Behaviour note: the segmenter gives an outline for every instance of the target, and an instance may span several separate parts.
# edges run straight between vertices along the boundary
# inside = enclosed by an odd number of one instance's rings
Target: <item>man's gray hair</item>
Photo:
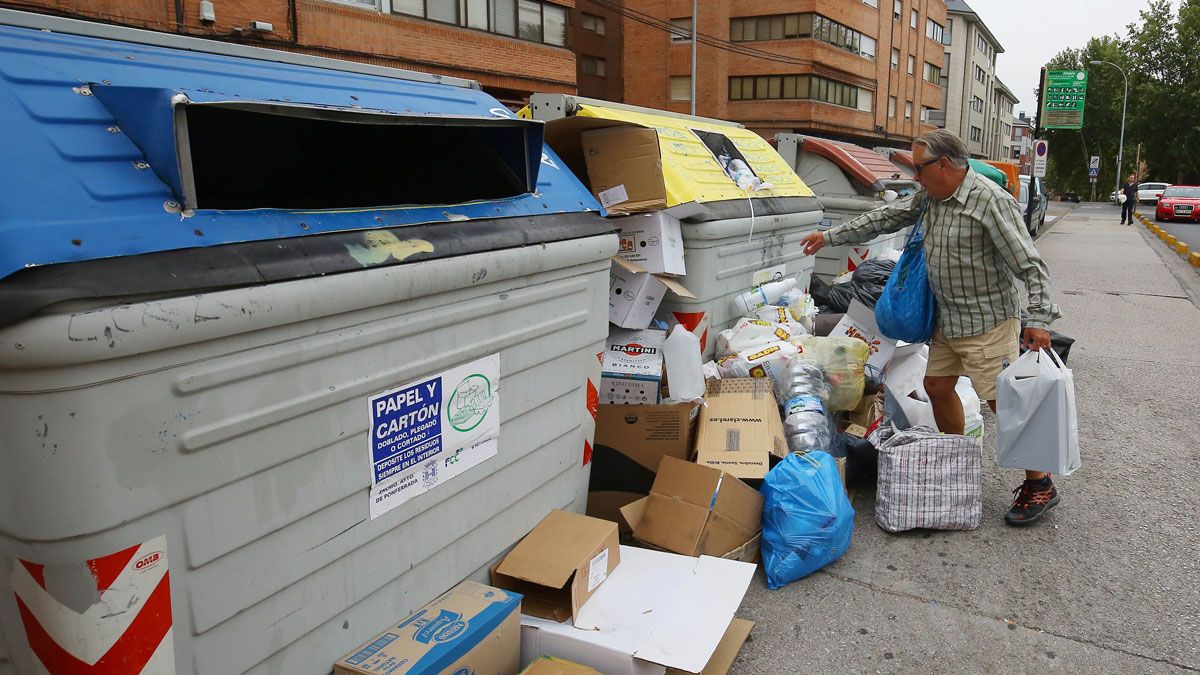
[[[954,134],[944,129],[939,129],[922,135],[914,141],[913,145],[923,145],[926,149],[926,159],[931,160],[945,157],[949,159],[951,164],[958,168],[964,168],[968,166],[968,159],[969,153],[963,141]]]

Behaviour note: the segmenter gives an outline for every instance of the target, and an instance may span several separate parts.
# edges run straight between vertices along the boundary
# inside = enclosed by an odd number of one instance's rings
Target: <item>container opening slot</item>
[[[412,205],[446,205],[514,197],[532,190],[536,180],[537,158],[531,161],[530,148],[540,144],[540,132],[535,144],[529,135],[537,131],[513,120],[414,117],[265,105],[259,111],[249,104],[196,104],[183,106],[184,119],[178,140],[186,201],[189,208],[232,210],[268,208],[317,210]]]

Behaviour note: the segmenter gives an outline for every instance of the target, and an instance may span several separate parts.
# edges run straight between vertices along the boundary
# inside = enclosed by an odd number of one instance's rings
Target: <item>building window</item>
[[[918,10],[914,8],[910,10],[910,27],[913,29],[917,29],[919,20]]]
[[[982,142],[982,128],[972,126],[970,130],[970,137],[971,141],[976,142]]]
[[[390,0],[390,12],[521,38],[526,40],[558,46],[566,46],[567,21],[568,9],[538,0]],[[593,20],[589,29],[604,34],[604,18],[584,14],[584,21]]]
[[[897,100],[895,96],[888,96],[888,107],[887,109],[889,118],[895,118],[896,114],[896,108]]]
[[[580,27],[586,31],[593,32],[599,35],[606,35],[606,22],[605,18],[584,12],[581,15]]]
[[[894,21],[900,22],[902,15],[902,0],[894,0],[893,9],[893,15]]]
[[[579,61],[581,74],[602,77],[606,76],[606,62],[604,58],[582,55]]]
[[[874,8],[878,8],[878,0],[863,0],[864,3]]]
[[[924,70],[924,79],[929,82],[936,84],[941,84],[941,68],[933,64],[926,62]]]
[[[971,103],[971,109],[977,112],[983,112],[984,102],[980,97],[974,96]]]
[[[929,115],[932,110],[931,108],[922,105],[920,115],[920,121],[923,123],[928,123]]]
[[[872,102],[871,93],[848,84],[817,76],[805,75],[773,75],[771,76],[735,76],[729,78],[729,97],[730,101],[745,100],[797,99],[810,99],[847,107],[870,111]]]
[[[907,101],[905,105],[905,116],[904,114],[905,119],[911,119],[912,115],[913,105],[911,101]]]
[[[866,35],[861,35],[859,55],[871,60],[874,60],[876,56],[876,40]]]
[[[686,17],[682,18],[670,19],[670,26],[671,42],[675,42],[690,43],[692,31],[692,21],[691,17]]]
[[[915,73],[915,58],[913,55],[909,55],[907,59],[907,73],[911,75]]]
[[[674,76],[669,78],[669,98],[673,101],[687,101],[691,100],[691,76]]]
[[[926,36],[940,43],[944,41],[945,30],[942,25],[931,19],[927,19],[926,30]]]
[[[872,60],[876,54],[876,40],[844,25],[817,14],[796,14],[732,18],[730,22],[730,40],[736,42],[808,38],[820,40]]]
[[[899,49],[892,48],[892,51],[890,65],[891,69],[897,69],[899,64],[900,54]]]
[[[1019,160],[1020,158],[1021,152],[1019,147],[1013,147],[1012,150],[1012,154],[1011,158],[1015,160]]]
[[[980,66],[976,65],[975,68],[975,78],[978,82],[985,83],[987,79],[986,71]]]
[[[943,35],[942,43],[945,45],[951,45],[952,43],[953,20],[948,18],[946,26],[944,30]]]

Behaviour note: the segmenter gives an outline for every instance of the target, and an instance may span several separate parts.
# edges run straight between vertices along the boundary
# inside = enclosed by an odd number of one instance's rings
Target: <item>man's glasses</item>
[[[925,168],[929,166],[938,162],[938,161],[943,158],[939,157],[915,165],[915,173],[919,175],[923,170]]]

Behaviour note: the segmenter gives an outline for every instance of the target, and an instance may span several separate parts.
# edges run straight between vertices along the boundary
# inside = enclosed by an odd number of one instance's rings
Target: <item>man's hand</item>
[[[1030,351],[1047,350],[1051,349],[1051,338],[1048,330],[1032,327],[1025,327],[1022,339],[1022,346]]]
[[[802,250],[805,255],[813,255],[826,245],[823,233],[819,232],[814,232],[807,235],[801,240]]]

